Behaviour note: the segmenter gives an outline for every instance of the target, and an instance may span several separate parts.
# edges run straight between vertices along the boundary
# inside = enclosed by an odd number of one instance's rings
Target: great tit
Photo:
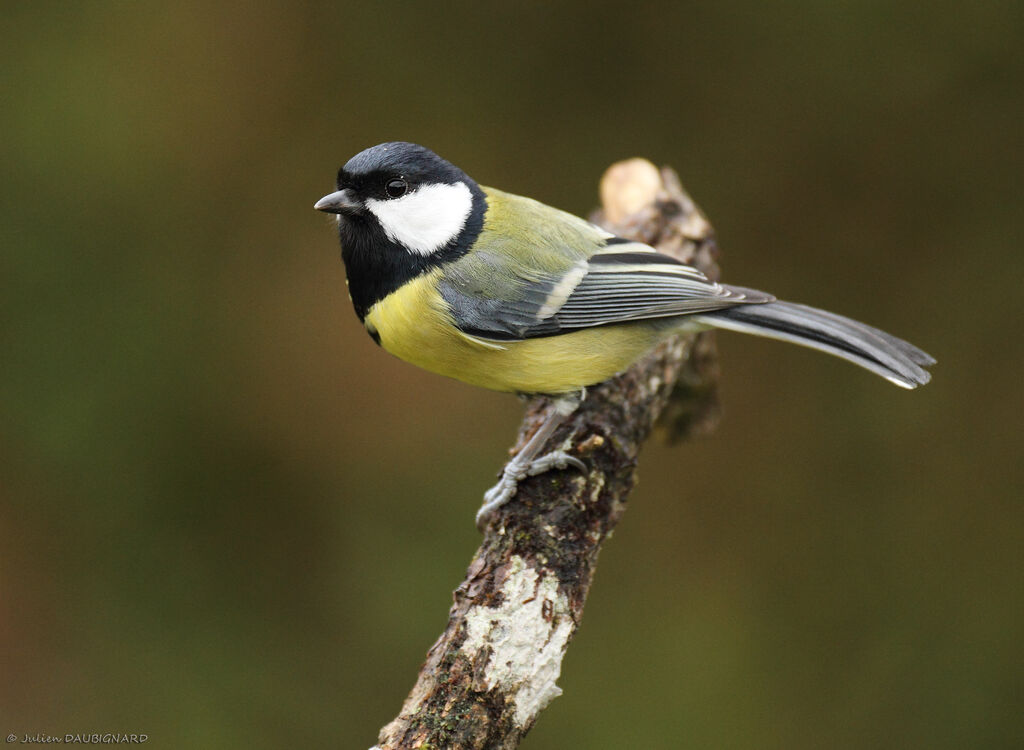
[[[908,389],[927,383],[933,358],[907,342],[856,321],[807,306],[780,301],[763,292],[712,282],[702,272],[645,244],[620,238],[578,217],[525,197],[479,185],[464,172],[423,146],[392,141],[369,148],[352,157],[337,173],[337,190],[316,202],[315,209],[336,215],[349,294],[356,313],[375,342],[397,357],[434,372],[494,390],[555,396],[554,406],[544,424],[504,469],[500,482],[486,494],[477,518],[479,526],[515,494],[517,482],[525,476],[570,465],[585,468],[579,460],[559,450],[537,458],[547,439],[577,406],[585,388],[619,374],[666,337],[682,332],[722,328],[788,341],[837,355]]]

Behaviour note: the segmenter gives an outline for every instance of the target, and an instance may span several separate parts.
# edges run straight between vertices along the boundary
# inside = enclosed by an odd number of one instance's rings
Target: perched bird
[[[521,451],[507,465],[498,484],[487,492],[477,517],[478,527],[515,494],[517,482],[525,476],[571,465],[585,469],[581,461],[559,450],[537,457],[550,435],[577,407],[585,388],[622,372],[664,338],[682,332],[721,328],[789,341],[837,355],[908,389],[927,383],[933,358],[905,341],[851,319],[803,305],[779,301],[764,292],[712,282],[697,269],[644,244],[617,237],[584,220],[531,199],[479,185],[463,171],[420,145],[393,141],[369,148],[352,157],[337,174],[337,190],[316,202],[315,209],[336,214],[349,292],[356,313],[373,339],[388,352],[428,370],[493,390],[555,396],[555,409]]]

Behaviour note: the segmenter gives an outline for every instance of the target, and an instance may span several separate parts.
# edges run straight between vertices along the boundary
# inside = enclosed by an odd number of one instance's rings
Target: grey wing
[[[580,329],[622,322],[702,313],[748,303],[771,302],[774,298],[761,292],[723,285],[711,281],[697,269],[640,243],[628,242],[614,238],[588,258],[581,259],[559,274],[529,272],[523,269],[503,280],[502,289],[515,288],[515,294],[505,294],[503,300],[474,289],[473,285],[457,275],[444,277],[440,285],[441,293],[451,307],[457,327],[469,335],[495,340],[512,340],[554,335]],[[501,274],[508,269],[496,269],[494,274]]]

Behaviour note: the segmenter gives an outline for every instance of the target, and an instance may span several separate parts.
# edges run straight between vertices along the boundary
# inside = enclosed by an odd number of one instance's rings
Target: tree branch
[[[668,340],[624,374],[589,390],[581,407],[555,434],[545,450],[561,448],[585,460],[590,470],[585,476],[574,470],[553,471],[521,481],[516,498],[498,512],[455,595],[446,630],[434,644],[398,717],[382,729],[376,748],[390,750],[410,748],[515,749],[542,709],[562,692],[556,685],[564,653],[580,621],[601,546],[621,517],[634,482],[638,451],[660,417],[667,437],[676,440],[712,429],[717,421],[717,363],[713,338],[706,333]],[[592,219],[620,236],[641,240],[702,269],[710,278],[718,277],[713,229],[669,169],[658,170],[648,162],[636,159],[611,166],[601,182],[602,208]],[[549,400],[538,397],[530,401],[516,446],[521,446],[540,423]]]

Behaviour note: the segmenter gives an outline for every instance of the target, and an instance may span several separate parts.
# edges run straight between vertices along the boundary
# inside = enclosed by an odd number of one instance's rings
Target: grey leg
[[[516,494],[519,481],[529,476],[537,475],[555,468],[562,469],[571,466],[585,472],[587,468],[583,462],[563,451],[554,451],[541,456],[537,455],[558,427],[577,409],[586,392],[582,392],[556,399],[544,421],[534,434],[505,467],[497,484],[485,493],[484,501],[476,515],[477,528],[482,531],[495,511],[506,503]]]

